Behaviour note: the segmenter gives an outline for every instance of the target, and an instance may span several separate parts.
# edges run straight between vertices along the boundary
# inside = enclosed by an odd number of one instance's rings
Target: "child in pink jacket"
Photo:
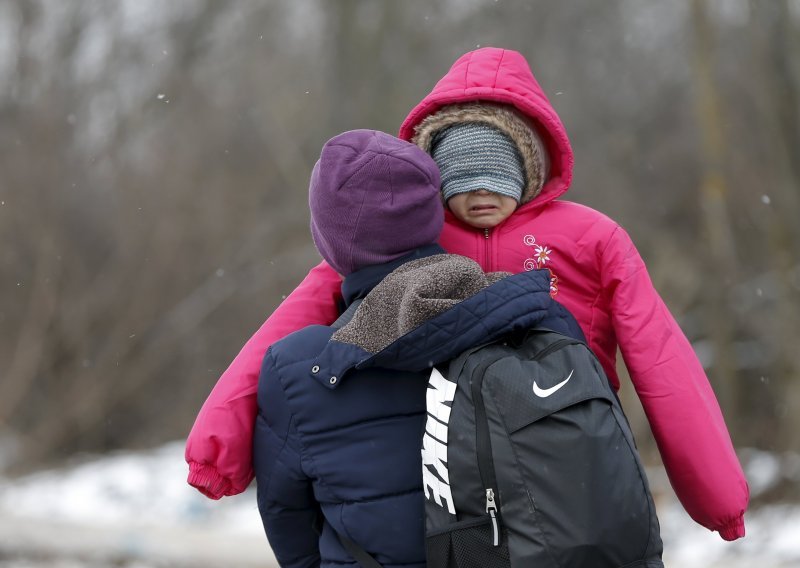
[[[749,490],[712,389],[690,345],[650,281],[644,262],[624,229],[603,214],[587,207],[558,199],[568,190],[572,178],[573,154],[564,127],[520,53],[496,48],[483,48],[463,55],[403,122],[398,137],[411,140],[430,153],[442,171],[442,192],[448,208],[440,243],[447,251],[475,259],[486,272],[550,269],[552,295],[573,313],[615,388],[620,388],[615,366],[618,346],[647,416],[672,485],[687,512],[697,522],[730,541],[744,536],[744,514],[749,500]],[[329,324],[336,319],[341,280],[324,262],[315,268],[247,343],[219,381],[200,412],[188,440],[185,455],[190,468],[188,482],[213,499],[243,491],[253,478],[251,459],[258,373],[268,345],[296,330],[312,324]],[[515,152],[508,153],[508,141],[512,141]]]

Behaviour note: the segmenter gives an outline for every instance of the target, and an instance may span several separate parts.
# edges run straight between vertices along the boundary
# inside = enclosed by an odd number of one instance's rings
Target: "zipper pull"
[[[484,231],[484,233],[485,239],[489,239],[489,236],[490,232],[489,228],[485,228]]]
[[[493,546],[499,546],[499,532],[498,521],[496,517],[497,507],[495,502],[494,493],[492,488],[486,488],[486,512],[490,514],[493,531]]]

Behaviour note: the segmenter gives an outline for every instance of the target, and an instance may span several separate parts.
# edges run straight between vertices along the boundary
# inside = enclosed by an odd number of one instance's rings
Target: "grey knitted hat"
[[[520,113],[513,106],[483,101],[446,105],[424,119],[416,126],[412,142],[430,154],[435,135],[446,128],[457,124],[480,123],[498,128],[512,139],[520,152],[524,163],[526,186],[519,203],[524,204],[533,200],[540,192],[549,175],[550,159],[544,143],[532,121]]]
[[[484,123],[474,122],[456,124],[441,130],[434,136],[431,147],[431,155],[440,169],[442,182],[441,191],[445,202],[455,195],[482,189],[510,197],[519,202],[526,185],[524,165],[522,157],[514,141],[499,129]]]

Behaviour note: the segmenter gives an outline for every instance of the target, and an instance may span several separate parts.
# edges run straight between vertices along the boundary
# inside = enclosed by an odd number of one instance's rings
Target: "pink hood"
[[[488,47],[470,52],[460,57],[433,89],[409,114],[400,127],[399,137],[405,140],[411,140],[416,126],[427,117],[446,105],[481,100],[510,104],[533,121],[543,139],[550,158],[550,174],[539,195],[531,202],[521,207],[518,211],[536,208],[564,194],[571,184],[574,160],[573,153],[566,131],[558,115],[535,78],[525,58],[517,51]]]

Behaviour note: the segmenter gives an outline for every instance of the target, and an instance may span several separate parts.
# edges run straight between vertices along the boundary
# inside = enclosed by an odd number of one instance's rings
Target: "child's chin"
[[[495,215],[485,215],[481,216],[471,216],[465,220],[468,224],[474,227],[482,229],[490,229],[498,225],[502,220]]]

